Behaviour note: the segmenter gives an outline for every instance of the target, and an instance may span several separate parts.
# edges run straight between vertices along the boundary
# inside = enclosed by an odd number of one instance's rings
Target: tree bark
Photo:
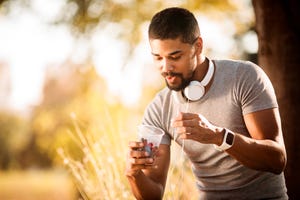
[[[300,4],[298,0],[252,0],[253,5],[256,18],[256,29],[258,37],[259,46],[258,55],[258,63],[265,71],[269,76],[274,86],[278,101],[281,114],[283,131],[287,152],[288,161],[285,172],[286,182],[290,199],[299,199],[300,195],[300,191],[299,187],[300,183],[300,130],[298,127],[300,123],[300,49]]]

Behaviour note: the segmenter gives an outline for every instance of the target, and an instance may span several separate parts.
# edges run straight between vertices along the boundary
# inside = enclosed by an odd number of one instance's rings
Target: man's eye
[[[160,59],[161,61],[162,57],[156,56],[154,56],[154,59],[159,61]]]
[[[174,56],[170,57],[172,60],[178,60],[182,57],[180,56]]]

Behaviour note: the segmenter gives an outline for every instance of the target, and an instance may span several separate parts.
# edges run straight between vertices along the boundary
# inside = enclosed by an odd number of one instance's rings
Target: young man
[[[187,156],[191,160],[199,191],[199,199],[288,199],[283,172],[286,164],[286,155],[278,106],[274,90],[270,81],[264,72],[255,64],[248,62],[228,60],[210,60],[203,55],[203,43],[197,21],[192,13],[185,9],[179,8],[168,8],[156,14],[153,18],[149,27],[149,40],[155,65],[165,79],[167,87],[160,91],[146,109],[143,120],[143,124],[153,125],[164,130],[165,134],[163,138],[156,157],[151,159],[145,151],[140,151],[144,144],[143,142],[130,142],[126,173],[134,195],[138,199],[162,199],[166,182],[170,159],[170,145],[172,140],[182,146]],[[187,111],[183,110],[188,106]]]

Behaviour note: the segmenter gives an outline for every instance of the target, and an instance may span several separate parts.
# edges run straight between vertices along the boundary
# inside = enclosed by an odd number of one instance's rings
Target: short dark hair
[[[175,39],[181,36],[181,42],[188,43],[192,44],[196,38],[200,36],[200,31],[198,23],[194,15],[189,10],[182,8],[175,7],[171,7],[163,10],[155,14],[152,19],[148,31],[148,35],[150,39],[162,39],[160,40],[169,39]]]

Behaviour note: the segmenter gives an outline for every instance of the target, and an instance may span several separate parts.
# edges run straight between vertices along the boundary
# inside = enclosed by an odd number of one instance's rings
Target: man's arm
[[[281,173],[284,169],[286,164],[286,152],[282,133],[280,115],[277,107],[273,109],[268,109],[248,114],[244,116],[244,120],[246,124],[248,130],[251,136],[251,138],[246,137],[236,133],[234,144],[231,148],[226,151],[235,158],[240,162],[246,166],[253,169],[272,172],[277,174]]]
[[[130,142],[129,146],[130,148],[129,154],[127,158],[127,162],[126,175],[129,181],[132,191],[134,195],[137,199],[149,199],[153,200],[158,199],[162,199],[166,182],[169,167],[170,159],[170,146],[162,144],[159,148],[156,156],[155,157],[153,162],[146,156],[146,151],[137,151],[138,147],[143,144],[139,142]]]
[[[280,116],[279,113],[278,108],[272,108],[251,113],[244,116],[244,120],[251,137],[249,137],[236,133],[233,146],[225,151],[242,164],[250,168],[257,170],[266,171],[278,174],[284,170],[286,163],[286,152],[282,133]],[[182,113],[173,120],[173,127],[177,128],[177,133],[181,135],[180,138],[185,139],[191,139],[202,143],[219,145],[222,143],[224,135],[223,127],[216,126],[207,121],[203,116],[197,114],[187,113]]]

